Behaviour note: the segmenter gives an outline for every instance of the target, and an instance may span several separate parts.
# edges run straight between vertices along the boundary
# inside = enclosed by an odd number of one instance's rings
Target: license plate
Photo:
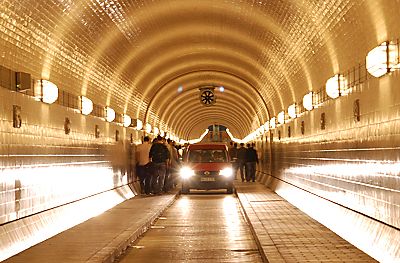
[[[203,177],[199,180],[205,182],[215,181],[215,178],[213,177]]]

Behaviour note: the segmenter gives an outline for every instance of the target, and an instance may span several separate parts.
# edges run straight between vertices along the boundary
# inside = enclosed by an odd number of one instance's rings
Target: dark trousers
[[[153,185],[153,192],[158,193],[162,193],[164,187],[166,172],[166,163],[153,163],[153,169],[154,173],[152,185]]]
[[[149,194],[151,190],[151,176],[149,172],[149,167],[147,166],[142,166],[138,165],[137,168],[137,172],[139,179],[141,189],[141,193]]]
[[[237,178],[237,173],[239,166],[238,162],[233,162],[232,165],[233,176],[236,181]]]
[[[246,181],[250,181],[250,180],[254,182],[255,180],[256,164],[256,162],[246,162]]]
[[[245,169],[246,163],[243,161],[241,161],[239,160],[238,164],[240,172],[241,180],[244,181],[245,179]]]

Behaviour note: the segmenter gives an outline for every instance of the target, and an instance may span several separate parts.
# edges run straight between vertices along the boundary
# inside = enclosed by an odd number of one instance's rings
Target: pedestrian
[[[165,178],[167,169],[167,164],[170,158],[169,152],[167,147],[164,143],[162,137],[158,134],[157,139],[153,145],[152,145],[149,153],[149,157],[151,158],[155,175],[154,179],[156,183],[152,184],[155,185],[156,189],[154,189],[156,194],[161,194],[163,190],[165,182]]]
[[[244,146],[244,143],[240,143],[240,147],[237,152],[238,167],[240,171],[240,174],[242,182],[246,181],[245,180],[245,170],[246,160],[247,150]]]
[[[247,144],[248,150],[247,148],[246,157],[246,181],[249,182],[251,182],[249,181],[255,182],[256,165],[258,162],[258,156],[256,151],[253,146],[255,144],[249,145],[251,144]]]
[[[173,188],[175,179],[174,174],[175,176],[175,169],[177,165],[178,157],[177,151],[174,145],[174,141],[170,139],[167,139],[167,143],[166,145],[169,152],[169,156],[170,156],[167,166],[167,171],[165,179],[164,188],[164,192],[167,192]]]
[[[238,154],[237,143],[232,143],[232,142],[230,143],[231,147],[229,148],[229,152],[230,160],[232,164],[232,168],[234,179],[237,180],[237,171],[239,166],[238,161],[238,157],[237,159]]]
[[[136,158],[137,162],[136,166],[137,174],[139,178],[141,191],[141,194],[150,194],[151,190],[151,182],[150,163],[149,153],[152,145],[150,143],[150,138],[146,135],[143,140],[143,143],[138,146],[136,150]]]

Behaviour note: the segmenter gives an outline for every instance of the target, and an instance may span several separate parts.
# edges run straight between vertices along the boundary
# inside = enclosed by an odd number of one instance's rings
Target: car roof
[[[225,144],[219,143],[198,143],[200,144],[195,144],[189,145],[188,151],[189,150],[204,149],[218,149],[227,150],[227,146]]]

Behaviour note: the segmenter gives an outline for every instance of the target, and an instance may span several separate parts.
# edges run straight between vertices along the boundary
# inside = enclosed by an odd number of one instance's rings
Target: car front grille
[[[199,176],[215,176],[219,175],[219,171],[196,171],[195,174]]]

